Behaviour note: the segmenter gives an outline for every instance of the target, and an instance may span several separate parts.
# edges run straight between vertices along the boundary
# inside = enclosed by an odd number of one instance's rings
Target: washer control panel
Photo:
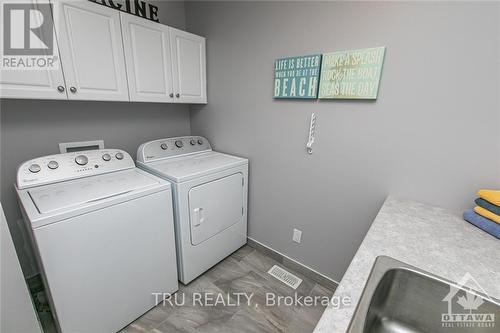
[[[101,149],[52,155],[36,158],[25,162],[20,165],[17,172],[17,187],[21,189],[89,176],[127,169],[135,167],[135,163],[131,157],[127,152],[116,149]]]
[[[165,158],[206,151],[211,151],[212,149],[208,140],[200,136],[187,136],[183,137],[176,137],[157,140],[144,143],[138,148],[137,157],[138,161],[145,163]]]

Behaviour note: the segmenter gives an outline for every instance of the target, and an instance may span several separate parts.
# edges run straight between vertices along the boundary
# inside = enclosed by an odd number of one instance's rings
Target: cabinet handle
[[[178,93],[177,92],[175,96],[178,98],[180,97],[180,94]]]
[[[57,88],[58,92],[63,93],[65,90],[64,86],[58,86]]]
[[[171,93],[170,92],[169,97],[173,98],[175,96],[173,95],[175,94]]]
[[[76,93],[77,91],[76,87],[71,87],[70,90],[72,93]]]

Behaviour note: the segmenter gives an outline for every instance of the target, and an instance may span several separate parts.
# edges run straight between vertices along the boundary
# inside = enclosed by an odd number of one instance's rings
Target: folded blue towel
[[[500,240],[500,224],[483,217],[476,213],[475,213],[473,209],[467,209],[463,215],[464,219],[474,225],[486,232],[494,236]]]
[[[500,207],[493,204],[481,198],[477,198],[475,201],[476,204],[481,207],[495,214],[500,216]]]

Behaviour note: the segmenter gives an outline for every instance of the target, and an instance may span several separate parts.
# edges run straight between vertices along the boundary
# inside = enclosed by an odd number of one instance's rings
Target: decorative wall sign
[[[319,83],[319,78],[321,63],[321,57],[320,53],[315,55],[302,56],[277,59],[275,63],[274,92],[274,97],[279,99],[284,98],[311,99],[317,98],[317,94]]]
[[[150,20],[157,22],[159,22],[158,15],[158,7],[151,4],[147,4],[145,1],[139,0],[87,0],[89,1],[104,5],[105,6],[134,15]]]
[[[378,90],[385,52],[385,47],[380,47],[376,48],[372,48],[329,53],[323,55],[319,91],[319,99],[376,99],[378,94]]]

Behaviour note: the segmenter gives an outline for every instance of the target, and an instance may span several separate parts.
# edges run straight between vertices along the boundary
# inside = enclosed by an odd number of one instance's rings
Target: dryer
[[[125,151],[114,149],[105,149],[47,156],[33,159],[21,164],[17,173],[16,190],[24,218],[28,225],[42,276],[59,331],[71,333],[78,332],[116,332],[153,307],[160,301],[154,293],[173,293],[178,289],[171,189],[170,183],[135,167],[133,159]]]
[[[188,136],[156,140],[145,143],[138,148],[137,165],[141,168],[172,182],[179,278],[185,285],[245,244],[247,240],[247,211],[248,159],[213,151],[209,142],[205,138],[197,136]]]

